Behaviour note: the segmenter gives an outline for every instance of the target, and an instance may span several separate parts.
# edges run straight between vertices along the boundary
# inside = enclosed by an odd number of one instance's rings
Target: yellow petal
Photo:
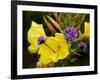
[[[56,32],[55,37],[48,37],[47,41],[43,44],[41,45],[40,46],[38,53],[39,55],[40,53],[40,57],[41,59],[39,59],[43,61],[40,61],[44,64],[49,64],[51,62],[57,62],[58,60],[66,58],[69,54],[69,48],[67,43],[65,39],[63,34],[61,33],[57,33]],[[46,60],[49,59],[51,60]],[[42,55],[42,58],[41,57]]]
[[[59,41],[60,39],[60,42],[64,41],[65,43],[66,41],[64,37],[64,34],[60,33],[56,33],[55,36]]]
[[[62,59],[66,58],[69,54],[69,48],[66,46],[62,46],[59,52],[59,49],[58,52],[58,59]]]
[[[47,58],[53,61],[53,62],[57,62],[58,61],[57,54],[53,51],[53,47],[52,49],[49,44],[45,44],[47,45],[44,44],[40,45],[40,47],[38,53],[39,54],[42,56],[44,55],[44,59],[46,57]],[[43,62],[45,61],[41,61]],[[49,63],[49,62],[48,61],[48,63]],[[43,64],[44,64],[45,63],[43,63]]]
[[[32,53],[36,53],[38,48],[38,46],[33,44],[31,44],[28,48],[29,52]]]
[[[59,59],[63,59],[69,55],[69,49],[66,39],[64,38],[64,34],[60,33],[56,33],[55,35],[57,39],[58,37],[60,49],[59,47],[57,51],[58,57]]]
[[[90,23],[86,22],[84,24],[85,28],[84,29],[84,34],[85,36],[89,36],[90,34]]]
[[[30,28],[28,32],[28,40],[30,43],[34,43],[34,39],[35,39],[40,36],[42,36],[46,37],[46,35],[44,31],[43,26],[42,24],[38,24],[35,22],[33,20]]]
[[[45,43],[50,47],[52,48],[50,49],[56,51],[56,47],[57,48],[59,43],[58,43],[57,39],[53,37],[49,37],[47,41]]]
[[[46,37],[46,35],[44,31],[43,26],[42,24],[38,24],[35,22],[33,20],[30,28],[28,32],[28,40],[31,46],[30,45],[28,49],[30,53],[36,53],[39,47],[37,40],[39,36],[40,37],[41,36]]]
[[[45,43],[41,45],[40,46],[38,53],[39,54],[45,58],[43,59],[42,60],[41,62],[44,64],[52,62],[57,62],[58,60],[58,54],[56,54],[57,45],[58,43],[54,37],[49,37]],[[51,59],[46,61],[43,60],[46,59]]]
[[[48,57],[45,55],[41,55],[39,61],[42,61],[40,62],[44,65],[46,65],[52,62],[52,60]]]

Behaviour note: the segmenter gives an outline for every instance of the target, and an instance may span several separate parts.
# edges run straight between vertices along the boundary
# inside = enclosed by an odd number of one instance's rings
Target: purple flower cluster
[[[45,42],[45,38],[42,36],[41,35],[38,39],[38,45],[39,45]]]
[[[79,48],[83,50],[85,50],[87,46],[85,42],[80,42],[78,45]]]
[[[68,27],[64,30],[65,34],[65,38],[70,41],[74,41],[78,35],[78,34],[75,28],[71,27]]]

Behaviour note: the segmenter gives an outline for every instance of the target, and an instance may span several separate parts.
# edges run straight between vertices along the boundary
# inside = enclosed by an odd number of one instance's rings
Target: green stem
[[[75,42],[83,39],[84,38],[82,34],[81,36],[74,41]]]
[[[76,52],[77,50],[78,49],[75,49],[71,50],[71,53],[76,54],[74,55],[82,56]]]

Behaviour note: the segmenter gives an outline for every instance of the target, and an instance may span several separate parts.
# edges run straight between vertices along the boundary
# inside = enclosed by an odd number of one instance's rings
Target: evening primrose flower
[[[38,24],[35,22],[33,20],[30,28],[28,32],[28,41],[30,44],[30,46],[28,48],[29,52],[32,53],[36,53],[39,47],[38,43],[37,39],[38,41],[38,37],[43,36],[45,39],[46,37],[46,35],[44,31],[43,26],[42,24]]]
[[[56,37],[48,37],[48,38],[44,43],[39,46],[39,49],[38,54],[40,54],[40,58],[39,61],[43,64],[48,65],[49,63],[56,62],[59,60],[61,60],[65,58],[69,55],[69,47],[67,43],[65,37],[64,39],[64,34],[60,33],[56,33],[55,36]]]
[[[90,33],[90,23],[88,22],[84,22],[84,36],[89,37]]]

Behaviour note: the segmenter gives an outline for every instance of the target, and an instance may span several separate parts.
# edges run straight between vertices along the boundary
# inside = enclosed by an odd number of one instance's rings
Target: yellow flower
[[[64,34],[60,33],[56,33],[55,36],[56,37],[48,37],[47,41],[44,43],[40,45],[39,49],[38,54],[40,54],[40,59],[39,59],[41,63],[46,64],[46,65],[52,62],[57,62],[59,60],[66,58],[69,54],[69,47],[64,37]]]
[[[28,32],[28,41],[30,44],[30,46],[28,48],[29,52],[32,53],[36,53],[39,47],[38,43],[37,45],[38,41],[37,43],[38,36],[39,37],[41,36],[46,37],[46,35],[44,31],[43,26],[42,24],[38,24],[35,22],[33,20],[30,28]]]
[[[84,36],[89,37],[90,33],[90,23],[88,22],[84,22]]]

